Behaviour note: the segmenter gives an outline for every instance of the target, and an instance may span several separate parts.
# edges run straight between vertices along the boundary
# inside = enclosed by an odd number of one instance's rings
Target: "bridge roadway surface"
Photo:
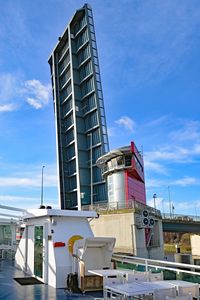
[[[164,214],[162,215],[163,221],[163,232],[168,232],[195,233],[200,233],[200,217],[190,216],[185,216],[175,215],[171,216]]]

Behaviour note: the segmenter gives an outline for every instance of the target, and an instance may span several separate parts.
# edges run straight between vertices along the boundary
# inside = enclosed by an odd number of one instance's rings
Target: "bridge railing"
[[[162,218],[164,219],[168,219],[178,221],[194,222],[200,222],[200,216],[184,215],[178,214],[162,213]]]

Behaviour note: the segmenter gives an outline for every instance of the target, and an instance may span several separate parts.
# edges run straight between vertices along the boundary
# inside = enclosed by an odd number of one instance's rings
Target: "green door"
[[[35,226],[34,233],[34,274],[39,277],[42,278],[43,276],[43,226]]]

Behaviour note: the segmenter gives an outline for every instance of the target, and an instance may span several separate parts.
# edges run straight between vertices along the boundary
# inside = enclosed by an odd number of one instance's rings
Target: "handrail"
[[[25,214],[26,211],[27,210],[15,207],[3,205],[0,205],[0,209],[4,209],[16,211],[24,212]]]
[[[122,259],[124,258],[129,259],[142,261],[141,260],[147,261],[147,263],[150,262],[155,262],[159,264],[159,263],[162,264],[172,265],[180,267],[192,268],[199,269],[200,271],[200,266],[196,265],[194,265],[182,263],[173,262],[160,260],[152,259],[143,258],[139,257],[131,256],[121,255],[117,254],[113,254],[114,257],[121,257]],[[156,265],[157,267],[159,266],[157,265]]]
[[[186,273],[196,275],[200,275],[200,266],[196,265],[181,263],[172,262],[168,261],[157,260],[153,259],[149,259],[138,257],[128,256],[114,253],[112,257],[112,260],[117,261],[122,263],[137,264],[145,266],[146,271],[148,271],[148,267],[152,267],[158,269],[162,269],[169,270],[173,271],[177,273]],[[166,267],[166,265],[177,267],[180,267],[190,269],[194,269],[199,270],[199,272],[191,271],[178,268]],[[160,265],[158,264],[162,264],[165,266]],[[150,261],[150,265],[149,263]]]
[[[8,225],[12,223],[12,224],[16,224],[20,222],[23,218],[24,215],[27,211],[24,209],[16,207],[11,206],[3,205],[0,204],[0,220],[1,224],[5,224],[4,223]],[[7,213],[5,213],[1,211],[5,211],[5,210],[9,212]],[[13,213],[11,212],[14,211]]]

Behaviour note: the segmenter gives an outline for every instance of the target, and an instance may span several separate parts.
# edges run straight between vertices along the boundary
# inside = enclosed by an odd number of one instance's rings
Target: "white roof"
[[[25,214],[23,218],[26,219],[42,217],[49,216],[68,217],[72,217],[93,218],[97,217],[97,213],[94,211],[87,211],[69,210],[51,209],[29,209],[27,210],[27,214]]]
[[[132,153],[131,151],[131,147],[129,146],[123,146],[125,147],[118,148],[106,153],[99,158],[98,157],[96,164],[97,162],[98,167],[102,167],[100,166],[106,164],[107,161],[109,161],[114,158],[120,156],[122,156],[128,153]]]

